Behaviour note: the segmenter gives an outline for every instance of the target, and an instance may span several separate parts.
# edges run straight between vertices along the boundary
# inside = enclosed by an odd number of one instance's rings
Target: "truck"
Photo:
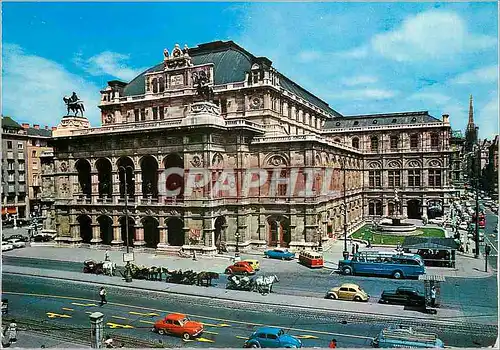
[[[426,300],[424,295],[414,288],[408,287],[399,287],[395,290],[387,290],[383,292],[379,301],[381,303],[390,303],[415,306],[420,306],[424,307],[426,304]]]
[[[436,334],[427,334],[414,331],[411,327],[395,326],[397,327],[389,327],[382,330],[377,337],[372,340],[372,347],[379,348],[444,348],[444,344],[442,340],[438,339]]]

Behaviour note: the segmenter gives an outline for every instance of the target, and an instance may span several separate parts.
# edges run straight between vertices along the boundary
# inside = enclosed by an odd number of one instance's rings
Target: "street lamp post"
[[[129,226],[128,203],[128,198],[127,175],[127,169],[130,169],[133,175],[133,170],[132,166],[120,166],[118,170],[123,170],[124,176],[124,191],[125,213],[125,220],[126,242],[126,250],[127,256],[129,253]],[[132,276],[131,272],[130,261],[127,261],[126,266],[124,277],[126,282],[132,282]]]
[[[344,247],[343,256],[344,260],[348,260],[349,254],[347,247],[347,208],[346,187],[346,162],[345,157],[342,161],[343,177],[343,192],[344,220]]]
[[[239,243],[240,233],[238,232],[235,233],[236,242],[235,253],[235,257],[239,257]]]
[[[476,169],[476,184],[475,207],[475,254],[474,256],[476,259],[479,258],[479,182],[481,166],[481,149],[479,143],[476,143],[478,152],[476,160],[477,164]],[[478,129],[476,126],[476,136],[478,133]]]
[[[321,252],[322,250],[322,228],[320,227],[318,227],[319,242],[318,243],[318,251]]]

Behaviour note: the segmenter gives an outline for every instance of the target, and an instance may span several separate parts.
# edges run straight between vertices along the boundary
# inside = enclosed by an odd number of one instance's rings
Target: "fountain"
[[[394,200],[395,204],[393,213],[389,217],[393,223],[379,223],[378,228],[381,233],[403,235],[411,235],[420,234],[416,230],[416,226],[413,224],[404,222],[404,219],[401,213],[401,203],[399,198],[397,189],[395,189],[394,193]]]

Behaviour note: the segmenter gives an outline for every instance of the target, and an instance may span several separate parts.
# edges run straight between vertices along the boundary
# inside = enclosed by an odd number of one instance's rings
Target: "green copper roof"
[[[199,45],[198,47],[189,49],[189,54],[194,65],[200,65],[214,63],[214,81],[215,85],[240,82],[245,81],[246,76],[251,70],[252,64],[258,61],[267,60],[263,58],[257,58],[230,40],[225,42],[220,41]],[[342,115],[329,107],[327,103],[323,101],[287,78],[280,73],[280,81],[282,87],[327,112],[338,116]],[[141,95],[145,93],[145,79],[144,77],[146,73],[163,71],[163,62],[148,69],[132,80],[123,90],[123,96]]]
[[[356,127],[361,127],[391,125],[419,124],[430,123],[441,123],[441,120],[429,115],[427,111],[417,111],[415,112],[389,113],[387,114],[377,114],[363,115],[347,116],[340,118],[336,118],[329,120],[324,124],[323,129],[345,128]]]
[[[5,117],[2,117],[2,128],[15,129],[22,129],[22,126],[15,121],[11,118],[7,116],[3,116]]]
[[[464,137],[461,130],[452,130],[452,137],[455,138],[464,138]]]

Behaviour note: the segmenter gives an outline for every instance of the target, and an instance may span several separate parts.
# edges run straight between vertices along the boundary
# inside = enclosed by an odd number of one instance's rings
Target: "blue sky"
[[[8,3],[3,3],[3,69],[3,113],[23,122],[56,125],[66,112],[62,97],[76,91],[86,103],[87,116],[95,127],[99,124],[99,91],[112,79],[130,80],[143,70],[160,62],[164,48],[170,49],[177,43],[190,46],[216,40],[233,40],[255,55],[268,57],[279,71],[329,103],[331,107],[345,115],[425,110],[438,117],[448,112],[453,129],[464,129],[467,122],[469,94],[474,96],[475,118],[480,127],[481,137],[491,137],[498,132],[498,16],[497,3],[191,3]]]

